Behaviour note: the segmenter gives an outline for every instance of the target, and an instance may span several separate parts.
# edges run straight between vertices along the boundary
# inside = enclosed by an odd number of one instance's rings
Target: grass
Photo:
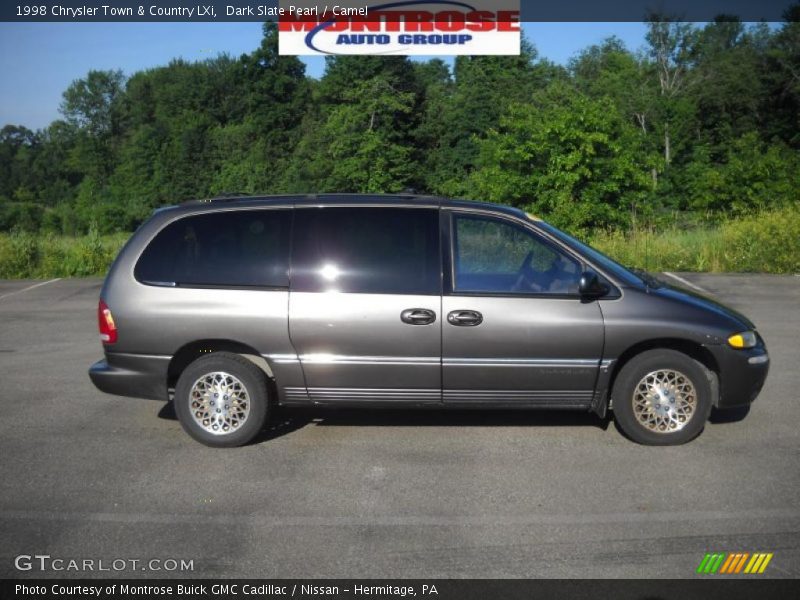
[[[683,229],[676,225],[663,229],[644,229],[628,232],[598,232],[588,242],[623,264],[641,267],[654,271],[800,273],[800,205],[724,222],[716,228]],[[82,237],[24,234],[0,234],[0,279],[103,276],[130,234],[122,233],[105,236],[91,233]]]
[[[0,279],[104,276],[113,260],[130,235],[125,233],[101,236],[94,232],[81,237],[25,234],[0,234]]]
[[[601,232],[594,236],[589,243],[623,264],[637,266],[652,271],[741,272],[784,273],[800,273],[800,205],[728,221],[713,229],[684,229],[676,225],[658,230],[640,230],[632,232]]]

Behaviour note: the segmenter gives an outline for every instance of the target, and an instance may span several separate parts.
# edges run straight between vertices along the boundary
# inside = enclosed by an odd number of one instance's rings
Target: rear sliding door
[[[441,396],[441,268],[438,208],[335,206],[331,207],[297,207],[295,217],[289,308],[290,336],[302,366],[309,398],[316,403],[359,404],[370,403],[403,404],[440,403]],[[288,399],[293,395],[304,396],[305,390],[286,390]]]

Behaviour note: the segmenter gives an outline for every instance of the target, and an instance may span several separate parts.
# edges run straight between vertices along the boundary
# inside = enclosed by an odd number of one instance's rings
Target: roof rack
[[[408,200],[442,200],[440,196],[433,194],[420,194],[408,189],[395,193],[327,193],[295,194],[256,194],[236,192],[225,192],[213,197],[202,199],[195,199],[184,201],[180,205],[191,205],[246,201],[253,201],[284,200],[290,199],[312,201],[324,200],[331,197],[349,197],[355,199],[369,199],[375,197],[393,197]]]
[[[220,202],[237,200],[246,197],[254,196],[254,194],[243,192],[226,192],[221,192],[217,195],[213,197],[201,199],[193,199],[182,202],[181,204],[194,204],[216,202]]]

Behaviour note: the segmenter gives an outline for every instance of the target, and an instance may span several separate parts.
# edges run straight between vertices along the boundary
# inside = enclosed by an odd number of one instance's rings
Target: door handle
[[[436,314],[433,310],[418,308],[411,308],[411,309],[402,310],[400,318],[405,323],[413,325],[427,325],[436,321]]]
[[[480,325],[484,319],[480,312],[472,310],[457,310],[449,313],[447,319],[450,324],[458,326],[468,326],[468,327]]]

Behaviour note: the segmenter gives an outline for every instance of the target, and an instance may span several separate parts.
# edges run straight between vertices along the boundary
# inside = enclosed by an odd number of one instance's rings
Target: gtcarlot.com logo
[[[149,559],[125,558],[100,559],[96,558],[69,558],[40,554],[31,555],[23,554],[15,557],[14,566],[18,571],[93,572],[151,571],[156,572],[185,572],[194,570],[194,559],[153,558]]]
[[[697,574],[763,574],[773,557],[773,553],[750,553],[746,552],[728,553],[706,553],[696,570]]]

